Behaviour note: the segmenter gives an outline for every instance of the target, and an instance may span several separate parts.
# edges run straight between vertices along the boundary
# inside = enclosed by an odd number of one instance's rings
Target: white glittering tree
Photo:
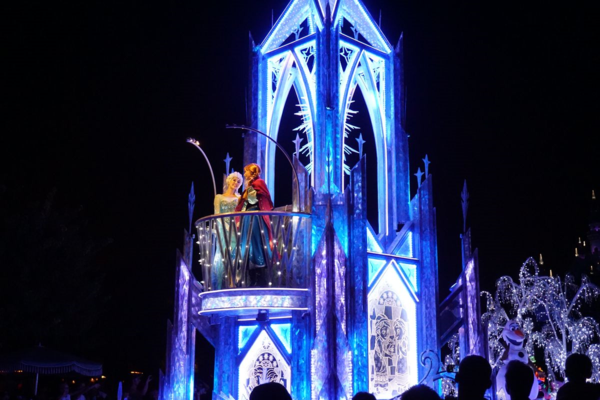
[[[598,287],[591,283],[586,276],[582,276],[581,284],[577,285],[571,276],[567,275],[563,281],[558,277],[539,276],[538,264],[530,257],[521,267],[518,284],[511,277],[503,276],[496,283],[496,293],[482,292],[486,300],[487,311],[481,317],[487,326],[490,360],[492,367],[498,366],[505,347],[501,340],[503,327],[510,318],[519,322],[528,339],[526,346],[529,355],[534,355],[534,345],[543,351],[548,377],[554,381],[558,376],[564,377],[564,367],[567,356],[573,353],[587,354],[593,362],[593,372],[592,381],[600,382],[600,326],[592,317],[584,315],[584,305],[591,306],[600,294]]]

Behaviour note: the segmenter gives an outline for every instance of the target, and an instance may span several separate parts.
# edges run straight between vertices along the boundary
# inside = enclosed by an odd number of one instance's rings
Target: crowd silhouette
[[[457,400],[484,400],[486,392],[492,385],[492,368],[486,359],[477,355],[471,355],[464,358],[460,363],[455,379],[458,385],[458,395]],[[558,392],[556,400],[600,400],[600,385],[586,382],[592,375],[592,362],[587,356],[580,354],[573,354],[566,360],[566,375],[568,382],[564,384]],[[530,366],[517,360],[508,362],[506,376],[506,390],[512,400],[529,400],[530,391],[533,383],[534,375]],[[292,400],[291,396],[283,385],[276,383],[269,383],[255,387],[250,396],[250,400]],[[428,386],[420,384],[410,388],[393,400],[441,400],[437,392]],[[376,396],[372,393],[358,392],[353,396],[352,400],[376,400]],[[456,399],[448,396],[444,399]]]
[[[475,355],[469,355],[460,362],[455,378],[458,388],[458,397],[445,396],[446,400],[486,400],[486,391],[491,388],[493,376],[491,366],[485,358]],[[565,365],[566,382],[558,390],[556,400],[600,400],[600,384],[587,382],[592,375],[593,366],[589,357],[582,354],[571,354],[567,359]],[[52,395],[43,390],[36,397],[40,400],[109,400],[117,397],[108,394],[101,383],[81,384],[71,387],[66,381],[57,386],[58,394]],[[534,377],[530,366],[514,359],[507,364],[505,388],[511,400],[531,400],[529,396]],[[159,396],[157,386],[149,387],[152,380],[151,375],[144,379],[136,375],[123,388],[122,400],[157,400]],[[292,396],[282,384],[274,382],[257,385],[251,392],[249,400],[292,400]],[[442,400],[437,392],[426,385],[420,384],[410,388],[392,400]],[[376,395],[366,392],[357,392],[351,400],[376,400]],[[7,391],[0,391],[0,400],[26,399],[23,397],[11,397]],[[205,393],[210,398],[209,388],[207,387],[194,398],[201,399]],[[538,399],[544,398],[541,391]]]
[[[567,359],[565,365],[565,373],[568,380],[559,390],[557,394],[557,400],[595,400],[600,399],[600,385],[592,383],[586,382],[592,375],[592,363],[589,357],[585,355],[576,353],[570,355]]]

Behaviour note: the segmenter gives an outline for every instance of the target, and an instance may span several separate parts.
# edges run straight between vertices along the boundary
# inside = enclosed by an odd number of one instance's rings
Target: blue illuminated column
[[[350,398],[356,391],[371,391],[383,400],[397,396],[423,376],[418,357],[424,350],[437,348],[437,251],[435,217],[430,176],[426,178],[415,199],[410,199],[407,135],[403,129],[405,101],[402,38],[395,47],[389,43],[360,0],[292,0],[261,44],[257,45],[250,36],[249,125],[277,140],[287,98],[293,96],[298,106],[293,112],[302,119],[297,131],[303,141],[300,151],[308,176],[301,188],[302,193],[312,192],[310,245],[311,271],[309,316],[292,318],[291,326],[298,348],[289,353],[292,395],[298,398]],[[366,158],[353,147],[357,135],[351,123],[353,101],[359,90],[365,100],[373,134],[369,157],[376,157],[377,197],[367,206]],[[244,163],[257,162],[272,193],[276,193],[277,179],[287,180],[291,177],[275,175],[275,145],[263,137],[248,133],[245,137]],[[378,209],[376,231],[366,219],[366,206]],[[357,165],[349,165],[346,155],[353,152],[360,153],[361,159]]]

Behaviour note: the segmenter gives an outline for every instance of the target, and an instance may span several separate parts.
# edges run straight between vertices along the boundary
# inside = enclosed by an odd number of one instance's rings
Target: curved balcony
[[[305,309],[308,290],[308,266],[310,258],[310,241],[311,219],[309,214],[279,211],[255,211],[249,212],[220,214],[204,217],[196,222],[204,291],[200,295],[202,302],[200,314],[245,314],[239,310],[246,310],[248,314],[265,309],[276,311]]]

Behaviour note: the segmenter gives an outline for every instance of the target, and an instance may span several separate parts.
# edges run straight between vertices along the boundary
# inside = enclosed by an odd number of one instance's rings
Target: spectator
[[[64,382],[60,384],[59,389],[59,395],[57,399],[60,400],[71,400],[71,398],[69,392],[69,387],[68,383]]]
[[[401,395],[401,400],[440,400],[439,395],[434,390],[427,386],[422,384],[420,385],[416,385],[412,387],[406,391]]]
[[[251,392],[249,400],[292,400],[292,399],[286,388],[282,385],[278,383],[274,382],[270,382],[255,387]]]
[[[592,375],[592,364],[590,359],[586,355],[574,353],[567,358],[565,366],[565,373],[569,383],[564,384],[559,390],[557,394],[557,400],[569,400],[573,399],[582,400],[596,400],[600,398],[600,385],[586,382]]]
[[[135,375],[132,379],[129,389],[128,394],[128,400],[142,400],[147,393],[149,384],[152,380],[152,376],[150,374],[147,378],[142,389],[140,389],[141,382],[141,378],[139,375]]]
[[[352,400],[376,400],[376,398],[373,394],[366,392],[358,392],[353,396]]]
[[[456,381],[458,384],[458,400],[482,400],[486,391],[492,384],[491,377],[492,370],[487,360],[481,356],[475,355],[471,355],[464,358],[460,363],[458,372],[456,376]]]
[[[518,360],[512,360],[507,365],[505,377],[505,385],[506,391],[510,396],[511,400],[529,400],[529,396],[535,377],[534,373],[529,366]]]

